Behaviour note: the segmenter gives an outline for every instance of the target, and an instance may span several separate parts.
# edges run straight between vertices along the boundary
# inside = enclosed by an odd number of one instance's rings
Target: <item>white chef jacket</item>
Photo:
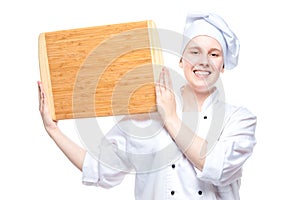
[[[101,145],[102,150],[98,157],[91,153],[87,153],[83,165],[83,175],[82,180],[84,185],[91,185],[109,188],[119,184],[127,173],[134,171],[136,172],[135,188],[135,200],[167,200],[171,199],[182,200],[188,199],[227,200],[239,200],[239,195],[240,181],[242,174],[242,166],[252,153],[254,147],[256,143],[255,135],[256,117],[245,108],[241,107],[237,107],[220,101],[218,91],[216,91],[205,101],[202,107],[202,111],[198,115],[198,125],[195,132],[201,137],[206,138],[212,123],[211,119],[213,114],[223,116],[222,122],[216,140],[213,144],[206,157],[205,163],[202,171],[196,168],[184,155],[178,148],[166,130],[162,126],[158,120],[147,121],[135,121],[125,120],[120,122],[105,136],[106,140]],[[133,123],[141,129],[132,128]],[[150,131],[153,135],[146,135]],[[148,127],[151,122],[151,131]],[[113,148],[104,148],[108,146]]]

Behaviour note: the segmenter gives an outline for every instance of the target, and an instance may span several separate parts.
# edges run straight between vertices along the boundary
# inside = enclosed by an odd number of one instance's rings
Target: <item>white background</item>
[[[298,188],[295,184],[299,179],[299,128],[300,97],[298,88],[300,85],[298,56],[300,41],[299,22],[300,16],[297,1],[285,0],[286,1],[256,0],[249,1],[183,0],[179,1],[159,0],[144,1],[138,0],[117,1],[113,0],[105,1],[81,0],[12,0],[0,2],[0,56],[1,60],[0,83],[1,96],[0,101],[1,122],[0,149],[0,199],[133,199],[134,176],[129,175],[121,185],[109,190],[81,185],[81,174],[64,156],[44,131],[38,110],[37,80],[39,80],[38,47],[38,33],[65,29],[76,28],[150,19],[154,20],[158,27],[181,32],[183,28],[186,14],[188,10],[198,10],[216,12],[224,18],[235,32],[241,41],[241,47],[239,67],[223,74],[223,81],[226,91],[226,99],[233,104],[246,106],[250,110],[258,117],[258,121],[256,134],[258,142],[253,155],[245,164],[241,190],[242,200],[265,199],[294,199],[298,194]],[[59,123],[63,131],[71,138],[80,143],[73,120],[66,120]]]

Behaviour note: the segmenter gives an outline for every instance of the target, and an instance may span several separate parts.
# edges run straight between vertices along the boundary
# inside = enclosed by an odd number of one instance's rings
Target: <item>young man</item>
[[[251,155],[256,142],[255,135],[256,117],[244,108],[234,106],[221,101],[220,92],[216,84],[220,75],[224,70],[233,68],[237,65],[239,49],[239,41],[222,18],[214,14],[196,12],[188,14],[184,35],[181,58],[179,64],[183,71],[187,83],[181,89],[182,107],[177,107],[172,87],[172,83],[169,71],[164,67],[156,87],[158,113],[149,114],[149,118],[130,117],[120,121],[105,137],[101,143],[98,155],[86,151],[64,136],[57,126],[56,122],[52,121],[48,111],[47,100],[40,83],[40,111],[47,132],[65,154],[83,173],[83,184],[101,186],[107,188],[120,184],[126,174],[132,171],[136,172],[135,191],[136,200],[187,199],[197,199],[202,198],[211,200],[216,199],[239,200],[239,190],[243,164]]]

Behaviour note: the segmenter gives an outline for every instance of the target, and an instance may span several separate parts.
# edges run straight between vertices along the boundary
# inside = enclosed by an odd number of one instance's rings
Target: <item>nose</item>
[[[196,64],[203,67],[209,67],[209,66],[210,61],[209,63],[209,57],[205,54],[199,54],[196,61]]]

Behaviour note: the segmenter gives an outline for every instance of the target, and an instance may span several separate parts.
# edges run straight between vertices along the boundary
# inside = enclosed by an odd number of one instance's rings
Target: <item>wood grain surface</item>
[[[156,80],[163,64],[162,54],[159,48],[159,44],[158,35],[153,21],[142,21],[140,22],[134,22],[101,26],[41,33],[39,37],[39,56],[41,80],[45,88],[46,94],[48,98],[52,117],[55,120],[90,117],[145,113],[156,111],[154,83]]]

